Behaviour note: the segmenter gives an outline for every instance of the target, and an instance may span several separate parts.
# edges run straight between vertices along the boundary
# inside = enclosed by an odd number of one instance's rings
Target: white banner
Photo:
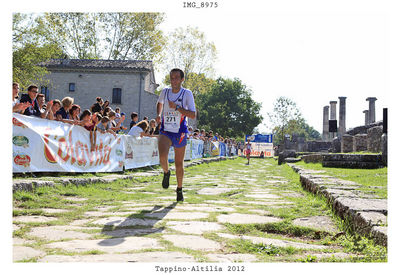
[[[129,169],[148,166],[155,165],[159,164],[158,145],[157,137],[147,137],[139,138],[133,137],[129,135],[122,135],[123,139],[125,148],[125,169]]]
[[[273,143],[267,143],[259,142],[261,143],[255,142],[250,142],[251,146],[251,152],[250,156],[253,157],[260,157],[262,151],[264,156],[265,157],[273,157],[274,155],[273,147]],[[245,148],[242,153],[241,151],[240,154],[241,156],[245,156]],[[246,147],[247,146],[243,147],[246,148]]]
[[[204,141],[196,139],[191,139],[191,159],[195,159],[202,158],[203,154],[204,145]]]
[[[124,161],[123,157],[124,148],[119,135],[116,139],[112,134],[103,134],[97,132],[96,145],[91,152],[90,143],[90,132],[82,127],[60,122],[17,114],[13,114],[13,172],[45,172],[49,171],[60,172],[105,172],[122,171]]]
[[[92,152],[90,142],[90,132],[83,127],[60,122],[17,114],[13,114],[13,172],[17,173],[26,172],[111,172],[120,171],[124,168],[129,169],[159,164],[158,142],[156,137],[137,138],[127,135],[117,135],[116,139],[112,134],[96,132],[96,140]],[[188,138],[185,154],[185,161],[203,157],[204,141]],[[174,150],[171,146],[168,157],[170,162],[174,162]],[[217,156],[218,150],[217,141],[213,146],[213,153]]]

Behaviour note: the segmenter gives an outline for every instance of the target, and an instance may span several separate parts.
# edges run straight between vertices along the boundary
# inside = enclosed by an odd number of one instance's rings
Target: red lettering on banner
[[[57,153],[55,154],[51,149],[49,145],[51,134],[44,134],[43,141],[44,139],[44,154],[47,161],[51,163],[56,163],[59,161],[65,163],[69,161],[71,165],[77,163],[80,166],[86,166],[87,164],[90,166],[97,166],[103,164],[111,164],[110,158],[112,149],[109,145],[104,145],[103,140],[100,139],[100,142],[94,146],[94,150],[90,152],[88,145],[84,144],[80,141],[73,143],[72,138],[72,131],[69,131],[67,137],[63,136],[58,138],[55,136],[51,137],[55,140],[54,144],[57,144]],[[45,130],[51,130],[50,128]]]
[[[84,148],[83,144],[79,141],[76,143],[75,150],[77,162],[79,166],[85,166],[87,162],[85,158],[84,149]],[[82,154],[79,154],[79,150],[80,152]]]
[[[49,134],[44,134],[44,152],[46,160],[51,163],[56,163],[57,161],[57,157],[50,149],[48,145],[49,141]]]

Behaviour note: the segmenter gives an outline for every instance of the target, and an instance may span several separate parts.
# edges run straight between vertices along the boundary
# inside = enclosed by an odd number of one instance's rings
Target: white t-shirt
[[[193,94],[190,90],[181,87],[180,91],[177,93],[173,93],[171,88],[164,88],[160,94],[158,102],[163,104],[163,114],[162,112],[163,120],[163,126],[164,130],[169,132],[178,133],[182,123],[185,123],[187,126],[187,119],[182,121],[182,114],[174,109],[169,107],[169,101],[173,102],[178,106],[187,110],[195,112],[196,111]]]
[[[140,137],[140,133],[144,132],[143,129],[137,126],[133,126],[128,133],[128,135],[130,135],[134,137]]]
[[[194,99],[193,94],[190,90],[183,88],[182,87],[178,93],[174,93],[172,92],[172,88],[164,88],[160,94],[158,101],[160,103],[164,104],[164,110],[166,108],[165,107],[169,107],[168,100],[172,101],[176,104],[185,109],[191,111],[196,111]],[[179,99],[177,98],[180,97]]]

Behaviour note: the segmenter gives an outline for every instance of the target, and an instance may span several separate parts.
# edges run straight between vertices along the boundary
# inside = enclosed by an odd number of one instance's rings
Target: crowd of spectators
[[[140,122],[137,112],[131,112],[131,120],[129,130],[122,125],[126,117],[119,107],[112,109],[108,100],[103,101],[102,97],[97,97],[94,104],[88,109],[81,111],[81,107],[75,103],[73,97],[65,97],[61,100],[57,99],[52,100],[46,103],[44,94],[39,94],[37,85],[30,85],[27,90],[27,93],[23,93],[19,98],[19,84],[14,82],[13,85],[13,112],[29,116],[33,116],[45,119],[54,120],[81,126],[90,132],[91,151],[94,150],[96,142],[97,132],[104,133],[110,133],[116,137],[119,134],[126,134],[136,137],[144,137],[142,136],[154,137],[158,136],[160,131],[160,126],[154,118],[149,121],[148,117],[144,117]],[[225,143],[230,147],[235,146],[236,148],[238,144],[233,138],[223,137],[216,133],[214,135],[212,130],[207,132],[203,129],[194,129],[189,126],[189,138],[198,139],[205,141],[217,141]]]

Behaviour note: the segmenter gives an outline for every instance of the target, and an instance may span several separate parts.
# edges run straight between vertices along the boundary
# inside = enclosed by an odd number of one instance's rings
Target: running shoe
[[[164,189],[168,189],[169,185],[170,171],[170,170],[166,173],[164,173],[163,181],[162,182],[162,186]]]
[[[178,187],[176,191],[177,193],[177,199],[178,203],[180,201],[184,201],[183,192],[182,188],[178,189]]]

